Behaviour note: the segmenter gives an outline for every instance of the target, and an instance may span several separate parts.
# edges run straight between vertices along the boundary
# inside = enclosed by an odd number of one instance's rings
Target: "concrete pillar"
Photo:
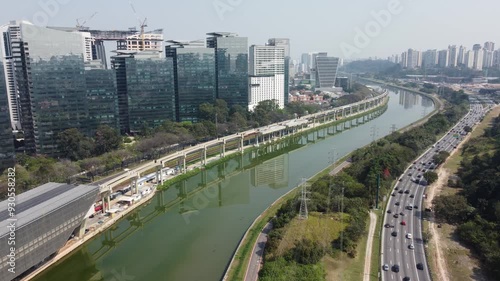
[[[245,136],[241,135],[240,144],[240,148],[241,148],[240,150],[243,154],[244,144],[244,137]]]
[[[183,172],[185,173],[187,172],[186,167],[186,160],[187,156],[185,153],[183,156]]]
[[[207,163],[207,146],[204,146],[203,151],[203,165],[206,165]]]
[[[225,157],[226,141],[225,139],[223,140],[222,149],[223,149],[222,152],[222,157]]]

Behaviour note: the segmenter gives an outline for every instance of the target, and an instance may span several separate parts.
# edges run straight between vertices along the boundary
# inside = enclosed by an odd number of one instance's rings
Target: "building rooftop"
[[[13,218],[10,215],[9,204],[9,200],[7,200],[0,202],[0,238],[10,231],[6,228],[12,221],[7,220],[11,218],[16,220],[16,227],[19,229],[24,225],[57,209],[89,193],[93,192],[97,193],[100,187],[91,185],[75,185],[56,183],[48,183],[30,190],[15,197],[15,209]]]
[[[213,32],[205,34],[207,35],[217,37],[237,37],[238,35],[237,33],[225,32]]]

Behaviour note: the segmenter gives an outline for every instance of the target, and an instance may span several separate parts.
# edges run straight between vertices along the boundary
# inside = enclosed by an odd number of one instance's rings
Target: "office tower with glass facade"
[[[13,165],[14,161],[14,143],[12,131],[10,118],[8,101],[7,94],[7,90],[2,60],[0,57],[0,171],[4,169]]]
[[[119,129],[118,114],[118,103],[117,94],[116,75],[114,70],[104,69],[104,66],[100,64],[100,61],[93,61],[99,63],[98,66],[86,64],[85,76],[86,82],[86,93],[87,100],[90,135],[94,134],[96,129],[101,125],[107,125],[115,129]]]
[[[324,53],[316,58],[315,75],[315,85],[317,89],[330,89],[335,87],[335,82],[336,80],[339,61],[339,58],[333,57],[329,57]]]
[[[174,120],[175,116],[174,93],[174,88],[173,63],[171,58],[160,58],[157,51],[146,51],[140,52],[123,50],[125,51],[117,51],[117,55],[112,57],[112,66],[116,73],[119,119],[119,126],[122,134],[137,133],[146,128],[158,126],[167,120]]]
[[[285,58],[284,59],[284,66],[285,64],[284,73],[284,104],[288,103],[289,88],[290,80],[290,69],[291,65],[290,48],[290,39],[286,38],[270,38],[272,39],[268,39],[268,46],[281,47],[283,47],[285,51],[284,54]]]
[[[285,102],[285,65],[285,47],[251,45],[250,50],[250,96],[249,109],[253,110],[258,103],[265,100],[275,100],[280,108],[284,108]]]
[[[248,38],[244,37],[238,37],[235,33],[219,32],[207,33],[207,47],[215,49],[216,98],[225,100],[229,107],[236,105],[244,107],[248,107]]]
[[[199,118],[199,106],[204,103],[209,103],[213,104],[216,98],[216,85],[215,48],[205,48],[205,42],[201,41],[181,41],[171,40],[166,42],[171,45],[166,46],[166,56],[173,59],[175,88],[176,119],[180,122],[185,121],[197,122]]]
[[[76,128],[86,134],[88,130],[88,120],[86,92],[85,88],[86,84],[84,73],[84,61],[85,45],[81,34],[61,31],[35,26],[26,22],[19,23],[20,31],[20,36],[11,41],[12,58],[14,62],[16,86],[19,93],[19,99],[21,110],[21,124],[24,132],[26,152],[56,156],[60,154],[58,148],[58,133],[70,128]]]

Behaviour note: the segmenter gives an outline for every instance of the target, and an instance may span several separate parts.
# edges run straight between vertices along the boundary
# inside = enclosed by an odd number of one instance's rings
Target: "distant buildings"
[[[149,32],[145,32],[141,37],[140,33],[132,35],[126,37],[126,50],[135,51],[163,51],[163,30],[158,30],[153,31]],[[118,48],[119,50],[123,50],[122,48]]]
[[[458,61],[458,54],[459,50],[458,50],[456,45],[453,45],[448,47],[448,62],[447,67],[457,67]]]
[[[438,53],[438,65],[441,69],[442,68],[448,67],[449,63],[449,50],[440,50]]]
[[[438,62],[438,53],[436,49],[432,50],[428,50],[422,53],[422,66],[426,68],[435,68]]]
[[[11,125],[7,95],[7,91],[3,65],[1,58],[0,61],[0,168],[11,167],[14,161],[14,145],[12,132]]]

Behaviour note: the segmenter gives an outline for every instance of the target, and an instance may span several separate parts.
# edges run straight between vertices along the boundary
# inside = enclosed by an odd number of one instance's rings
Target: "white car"
[[[412,234],[411,233],[407,233],[406,236],[406,238],[411,239],[412,238]]]
[[[413,251],[414,247],[415,249],[414,244],[411,244],[408,246],[410,250],[411,248]]]

